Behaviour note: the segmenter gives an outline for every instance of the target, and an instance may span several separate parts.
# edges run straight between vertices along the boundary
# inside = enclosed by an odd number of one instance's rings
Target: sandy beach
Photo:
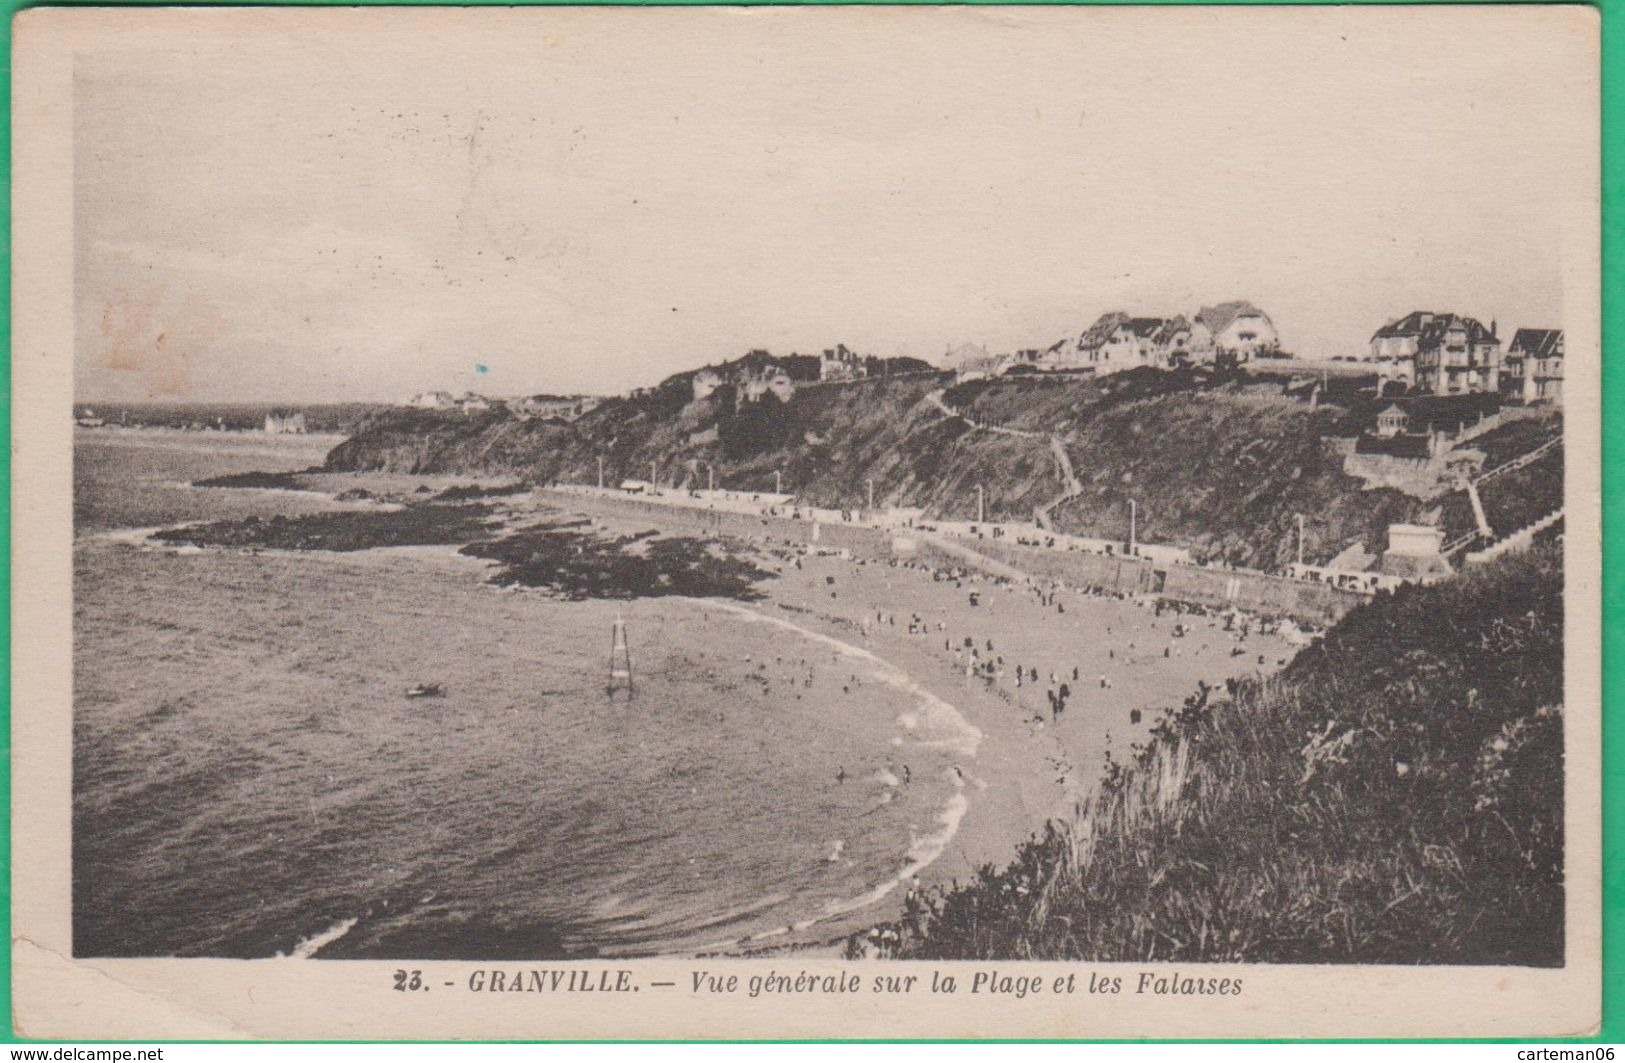
[[[839,935],[892,916],[908,888],[928,890],[965,880],[984,864],[1003,865],[1053,818],[1065,818],[1098,781],[1110,757],[1125,763],[1165,710],[1176,708],[1204,683],[1221,687],[1228,678],[1270,673],[1287,663],[1296,648],[1278,635],[1227,629],[1222,616],[1158,612],[1154,601],[1097,596],[1047,581],[1014,578],[1008,566],[992,563],[986,572],[934,569],[918,562],[855,559],[846,552],[754,539],[775,578],[758,585],[765,598],[741,607],[864,650],[905,674],[931,695],[949,705],[982,735],[974,757],[962,766],[969,806],[946,849],[881,904],[782,938],[772,946],[830,947]],[[336,483],[364,482],[370,491],[405,491],[423,483],[441,491],[450,479],[370,475],[334,477]],[[658,527],[659,520],[607,515],[585,504],[574,507],[607,533],[626,534]],[[850,727],[857,702],[827,689],[818,708],[837,727]],[[554,504],[520,494],[505,501],[518,522]],[[1049,696],[1063,687],[1071,695],[1057,718]],[[827,764],[831,774],[851,765]]]
[[[918,888],[929,889],[964,879],[985,863],[1004,866],[1019,845],[1055,817],[1065,817],[1099,779],[1108,755],[1125,762],[1165,709],[1176,708],[1204,682],[1221,687],[1227,678],[1273,672],[1296,651],[1279,635],[1227,631],[1220,616],[1157,614],[1153,601],[1097,597],[1077,590],[966,573],[955,578],[915,563],[866,560],[776,544],[794,560],[778,560],[778,578],[761,584],[767,598],[748,607],[859,646],[905,672],[932,694],[950,704],[984,737],[966,771],[973,792],[968,811],[943,856],[919,874]],[[1065,710],[1055,719],[1047,694],[1065,684],[1071,693]],[[974,649],[977,662],[994,662],[996,678],[965,674]],[[640,522],[598,518],[607,529],[625,531]],[[836,718],[847,709],[834,698],[820,707]]]

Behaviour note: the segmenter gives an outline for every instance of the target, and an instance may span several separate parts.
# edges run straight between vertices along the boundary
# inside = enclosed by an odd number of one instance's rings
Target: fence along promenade
[[[1150,595],[1216,608],[1235,608],[1325,626],[1368,599],[1368,595],[1327,585],[1244,569],[1213,567],[1075,548],[1065,549],[1015,541],[1015,536],[973,537],[941,531],[931,523],[913,526],[872,520],[860,512],[843,521],[837,512],[790,504],[750,509],[741,504],[719,507],[674,490],[654,497],[574,484],[544,490],[566,505],[594,515],[653,520],[668,529],[762,540],[767,539],[837,550],[875,559],[921,560],[972,568],[993,576],[1021,580],[1058,580],[1074,586],[1133,596]],[[980,527],[1003,530],[1003,525],[984,523]]]

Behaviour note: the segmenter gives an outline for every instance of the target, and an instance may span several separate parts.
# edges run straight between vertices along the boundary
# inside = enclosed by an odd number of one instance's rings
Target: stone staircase
[[[1495,468],[1481,473],[1474,480],[1474,484],[1480,484],[1504,473],[1524,467],[1554,449],[1562,446],[1564,440],[1560,436]]]
[[[1060,436],[1052,434],[1049,438],[1050,445],[1065,483],[1065,488],[1062,493],[1034,510],[1035,524],[1046,530],[1052,530],[1051,515],[1054,509],[1083,493],[1084,487],[1077,479],[1068,453]]]
[[[1564,509],[1560,508],[1555,511],[1495,542],[1482,550],[1467,554],[1464,560],[1469,564],[1479,564],[1487,562],[1506,553],[1528,549],[1537,535],[1553,526],[1564,517]]]
[[[1476,529],[1443,546],[1440,552],[1448,558],[1480,541],[1490,542],[1485,550],[1466,555],[1466,560],[1476,563],[1485,559],[1484,555],[1496,550],[1491,556],[1500,556],[1502,544],[1524,535],[1528,528],[1516,531],[1498,541],[1489,522],[1478,490],[1478,486],[1502,474],[1522,468],[1562,445],[1563,437],[1557,437],[1527,452],[1477,476],[1460,480],[1457,487],[1467,494],[1474,517]],[[1561,508],[1528,527],[1536,529],[1527,536],[1532,541],[1533,535],[1561,518],[1562,512]],[[1506,549],[1520,549],[1524,547],[1514,546]]]

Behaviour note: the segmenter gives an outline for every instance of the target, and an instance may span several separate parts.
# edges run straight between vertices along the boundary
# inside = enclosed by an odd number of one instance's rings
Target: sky
[[[238,33],[215,12],[209,33],[151,34],[77,57],[74,100],[75,391],[80,400],[401,401],[420,390],[614,393],[758,347],[807,353],[842,342],[865,353],[940,358],[949,345],[1046,346],[1111,309],[1158,317],[1242,297],[1270,313],[1287,348],[1309,356],[1360,353],[1375,328],[1414,309],[1452,310],[1513,327],[1562,327],[1562,161],[1595,148],[1595,129],[1575,120],[1577,98],[1594,83],[1593,22],[1525,8],[1395,9],[642,9],[416,12],[287,12],[275,32]]]

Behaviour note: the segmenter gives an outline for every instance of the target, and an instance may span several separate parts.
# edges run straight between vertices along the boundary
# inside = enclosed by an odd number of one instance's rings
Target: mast
[[[612,694],[618,681],[624,681],[629,697],[634,691],[631,660],[624,619],[618,613],[612,627],[612,642],[609,661],[609,679],[607,691]]]

